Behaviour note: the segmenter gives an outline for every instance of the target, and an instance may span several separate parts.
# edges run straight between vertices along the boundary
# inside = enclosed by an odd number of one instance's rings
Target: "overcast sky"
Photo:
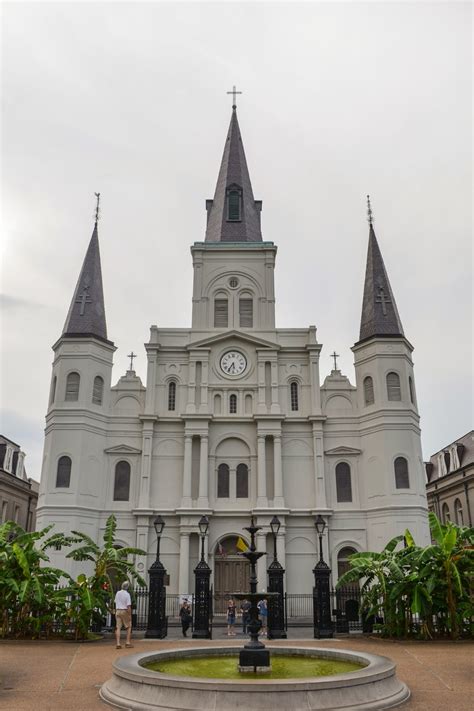
[[[191,319],[192,266],[189,245],[205,238],[205,198],[212,198],[231,112],[231,99],[225,94],[235,83],[242,92],[237,109],[256,200],[263,199],[262,237],[279,245],[276,271],[277,327],[305,327],[315,323],[322,346],[321,378],[330,372],[332,350],[339,352],[341,369],[354,382],[352,346],[358,338],[368,234],[364,195],[371,193],[377,235],[407,337],[412,343],[425,458],[472,428],[471,13],[470,3],[65,3],[3,3],[2,204],[2,432],[24,448],[28,476],[40,477],[44,420],[50,383],[53,343],[59,338],[93,226],[94,190],[102,193],[102,210],[99,231],[109,338],[117,344],[113,382],[125,373],[129,350],[137,352],[136,370],[145,382],[149,326],[189,327]]]

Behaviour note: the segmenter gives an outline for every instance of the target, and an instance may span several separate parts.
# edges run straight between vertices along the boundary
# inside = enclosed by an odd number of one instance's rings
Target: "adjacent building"
[[[431,456],[429,462],[425,463],[427,482],[426,489],[429,509],[434,512],[441,521],[445,523],[450,520],[460,526],[472,526],[474,510],[474,430],[453,442]]]
[[[36,524],[36,510],[39,487],[39,482],[27,477],[24,464],[25,456],[19,445],[0,434],[0,522],[13,521],[21,526],[27,531],[34,531]]]
[[[281,522],[277,545],[289,592],[310,592],[317,547],[314,517],[320,513],[327,521],[324,553],[336,576],[353,551],[380,550],[389,539],[409,528],[420,543],[428,542],[427,507],[411,343],[405,335],[371,218],[359,337],[354,344],[355,384],[335,366],[326,377],[320,375],[321,344],[314,325],[292,328],[276,327],[274,274],[278,246],[263,237],[261,224],[262,202],[254,197],[236,110],[234,105],[213,200],[206,200],[207,224],[204,240],[190,246],[194,272],[191,327],[166,329],[153,324],[145,347],[148,363],[145,385],[131,368],[112,386],[113,355],[116,349],[107,332],[97,225],[96,221],[62,333],[53,347],[54,354],[38,512],[38,526],[54,523],[58,531],[78,529],[98,540],[110,512],[117,516],[119,544],[137,546],[148,552],[137,564],[143,574],[154,560],[156,539],[152,521],[159,512],[166,522],[161,544],[162,559],[170,575],[170,592],[189,592],[199,555],[198,522],[203,513],[210,518],[207,552],[216,593],[248,589],[248,568],[236,546],[253,511],[261,530],[258,535],[258,549],[269,553],[259,561],[259,586],[265,588],[265,570],[273,550],[269,523],[275,514]],[[57,564],[70,569],[75,564],[55,553]],[[316,317],[322,305],[314,303]]]

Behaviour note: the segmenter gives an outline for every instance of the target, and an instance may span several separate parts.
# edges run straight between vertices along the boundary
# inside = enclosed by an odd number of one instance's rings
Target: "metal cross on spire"
[[[334,360],[334,370],[337,370],[337,358],[339,357],[339,353],[338,355],[334,350],[333,354],[331,354],[331,356]]]
[[[95,220],[96,225],[97,224],[100,216],[100,193],[94,193],[96,198]]]
[[[373,214],[371,206],[370,197],[370,195],[367,195],[367,211],[368,221],[371,226],[373,222],[374,221]]]
[[[242,94],[242,92],[236,90],[236,86],[234,84],[232,91],[227,91],[226,93],[230,95],[231,93],[233,96],[233,103],[232,108],[235,110],[237,108],[236,103],[236,95],[241,94]]]
[[[80,303],[81,305],[79,315],[84,316],[86,304],[92,303],[92,299],[90,297],[88,292],[89,286],[84,284],[82,293],[76,298],[75,303]]]
[[[133,369],[133,359],[137,357],[135,353],[134,355],[133,349],[131,353],[126,356],[129,358],[130,358],[130,366],[129,370],[132,371]]]

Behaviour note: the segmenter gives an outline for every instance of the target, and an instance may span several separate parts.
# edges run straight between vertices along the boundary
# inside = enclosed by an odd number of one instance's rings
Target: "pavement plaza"
[[[178,630],[173,630],[167,640],[146,640],[137,637],[133,640],[134,648],[116,650],[113,637],[90,643],[77,643],[65,641],[0,641],[0,709],[7,711],[46,711],[59,709],[101,711],[111,708],[99,700],[98,691],[102,683],[111,676],[111,664],[117,656],[187,645],[203,646],[203,640],[184,639],[178,636]],[[310,629],[293,630],[289,640],[273,641],[269,645],[328,646],[341,647],[389,656],[397,665],[397,674],[410,687],[412,695],[410,701],[401,707],[410,711],[471,711],[474,707],[474,643],[468,641],[454,642],[445,641],[427,642],[406,641],[396,642],[355,635],[328,640],[313,640]],[[242,635],[230,639],[218,628],[213,640],[204,643],[214,647],[220,644],[242,646]]]

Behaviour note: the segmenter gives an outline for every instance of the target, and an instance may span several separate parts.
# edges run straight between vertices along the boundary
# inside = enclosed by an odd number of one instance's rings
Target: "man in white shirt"
[[[126,647],[129,648],[133,646],[131,643],[132,619],[132,613],[131,598],[128,591],[129,585],[129,581],[122,582],[121,590],[117,591],[115,598],[116,632],[115,630],[116,642],[116,648],[121,649],[120,638],[122,624],[126,630]]]

